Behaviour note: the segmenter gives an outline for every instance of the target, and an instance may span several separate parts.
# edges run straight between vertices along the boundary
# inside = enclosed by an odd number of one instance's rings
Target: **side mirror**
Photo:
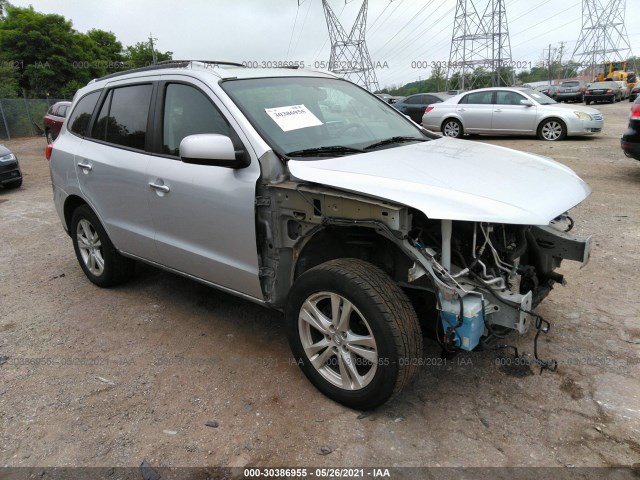
[[[527,99],[522,99],[521,101],[520,99],[520,104],[523,105],[528,106],[532,106],[534,105],[532,101]]]
[[[179,150],[181,160],[185,163],[201,165],[220,166],[230,168],[244,168],[249,164],[247,154],[243,151],[236,151],[230,138],[226,136],[218,134],[199,134],[187,136],[181,141]]]

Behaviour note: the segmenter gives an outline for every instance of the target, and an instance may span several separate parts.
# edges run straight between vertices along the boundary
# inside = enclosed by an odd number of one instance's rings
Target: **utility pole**
[[[157,38],[153,38],[151,32],[149,38],[149,39],[151,51],[152,53],[152,59],[153,65],[156,65],[157,63],[157,55],[154,46],[154,40],[157,40]]]
[[[372,92],[379,90],[379,86],[373,64],[365,41],[368,0],[364,0],[358,15],[349,34],[344,30],[338,19],[326,0],[322,0],[328,30],[331,43],[331,52],[329,62],[329,70],[362,86]]]

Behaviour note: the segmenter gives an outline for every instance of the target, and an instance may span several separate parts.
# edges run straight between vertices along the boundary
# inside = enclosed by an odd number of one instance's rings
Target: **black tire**
[[[541,140],[550,141],[558,141],[562,140],[566,137],[567,129],[565,124],[560,120],[556,118],[549,118],[542,121],[538,128],[537,132],[538,136]]]
[[[52,136],[51,130],[47,129],[45,133],[47,144],[52,144],[54,141],[53,134]]]
[[[4,183],[3,186],[7,189],[14,189],[18,188],[22,185],[23,181],[23,179],[21,178],[19,179]]]
[[[585,103],[587,106],[591,104],[591,101],[587,100],[586,99]]]
[[[289,343],[296,361],[311,383],[328,397],[348,407],[363,410],[375,408],[400,393],[416,374],[418,361],[422,354],[422,336],[415,310],[404,292],[380,269],[362,260],[349,258],[329,261],[307,271],[297,279],[290,292],[285,313]],[[312,326],[304,317],[310,318],[311,304],[323,315],[324,327]],[[352,307],[345,323],[332,320],[332,312],[343,312],[347,301]],[[374,344],[363,348],[364,342],[348,341],[354,337],[373,339]],[[360,383],[353,382],[354,376],[346,366],[350,361],[352,366]],[[365,351],[373,357],[368,359],[355,353],[356,349]],[[326,348],[312,348],[317,342],[326,342]],[[309,357],[302,342],[315,353]],[[309,359],[321,360],[317,369]],[[340,307],[332,307],[337,297]],[[345,386],[345,378],[350,387]]]
[[[81,205],[73,212],[70,229],[71,236],[76,256],[82,269],[91,282],[101,287],[110,287],[118,285],[128,280],[133,274],[135,263],[134,261],[119,254],[113,245],[95,213],[86,205]],[[92,247],[93,253],[85,252],[92,249],[87,247],[80,247],[78,230],[81,223],[91,232],[92,236],[96,234],[100,246]],[[95,272],[91,270],[91,262],[95,268],[99,257],[102,261],[102,269],[94,268]],[[84,259],[82,251],[87,255],[88,260]],[[93,255],[93,262],[90,261]]]
[[[464,135],[464,130],[462,125],[460,121],[454,118],[449,118],[444,121],[441,126],[441,131],[444,136],[455,138],[462,138]]]

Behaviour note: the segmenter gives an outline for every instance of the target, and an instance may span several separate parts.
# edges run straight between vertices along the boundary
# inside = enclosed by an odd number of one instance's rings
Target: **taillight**
[[[433,110],[434,107],[432,106],[428,106],[425,111],[425,114],[431,112],[429,111]]]
[[[590,90],[586,90],[585,93],[585,95],[590,95],[591,93],[591,91]]]
[[[579,87],[577,91],[579,93],[583,91],[583,88],[581,87]]]
[[[640,119],[640,104],[636,104],[634,103],[631,108],[631,115],[630,117],[634,119]]]
[[[53,144],[48,144],[45,151],[45,156],[48,162],[50,160],[53,148]]]
[[[610,94],[614,93],[612,89],[608,89],[606,92],[608,94]]]

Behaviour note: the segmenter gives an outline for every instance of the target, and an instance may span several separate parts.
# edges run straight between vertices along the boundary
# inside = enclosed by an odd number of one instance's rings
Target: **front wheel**
[[[548,141],[558,141],[564,139],[566,135],[566,127],[563,122],[557,119],[548,119],[541,123],[538,129],[538,137],[543,140]]]
[[[416,374],[418,361],[422,353],[422,337],[416,313],[405,294],[389,276],[377,267],[359,259],[336,259],[312,268],[299,277],[290,292],[285,312],[290,346],[297,363],[307,377],[319,390],[330,398],[348,407],[365,410],[377,407],[399,393]]]
[[[134,261],[119,254],[113,245],[95,213],[86,205],[82,205],[73,212],[70,231],[75,252],[81,267],[90,281],[101,287],[110,287],[123,283],[132,276],[134,268]]]
[[[456,138],[462,138],[464,134],[463,126],[462,126],[461,122],[455,119],[448,119],[443,122],[441,129],[444,136]]]

